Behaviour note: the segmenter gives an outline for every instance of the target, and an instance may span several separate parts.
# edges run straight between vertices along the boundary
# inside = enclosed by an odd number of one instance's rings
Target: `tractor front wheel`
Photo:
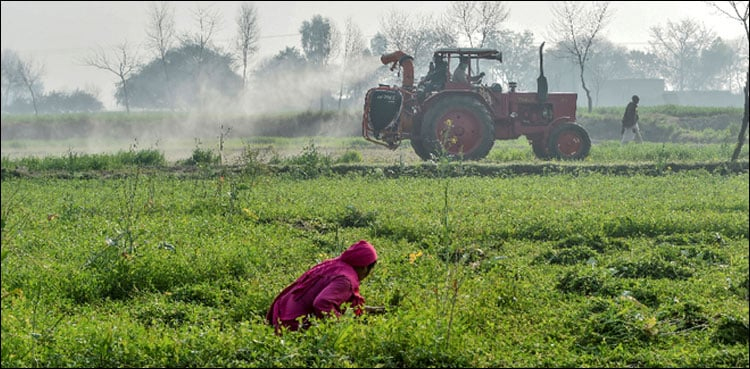
[[[466,96],[455,96],[446,98],[435,104],[425,113],[421,129],[422,143],[426,152],[435,157],[447,156],[464,160],[479,160],[487,156],[494,143],[494,128],[491,116],[486,107],[475,98]]]
[[[548,152],[553,158],[565,160],[581,160],[588,156],[591,146],[591,140],[586,130],[579,125],[571,123],[565,123],[555,128],[550,135],[548,143]]]

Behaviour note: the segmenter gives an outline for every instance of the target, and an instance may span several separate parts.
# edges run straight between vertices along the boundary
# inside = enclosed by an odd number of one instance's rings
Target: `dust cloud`
[[[114,153],[121,151],[152,149],[164,152],[168,161],[187,158],[195,148],[218,150],[220,146],[237,151],[243,142],[258,136],[309,137],[351,137],[360,135],[365,91],[380,84],[401,84],[397,76],[381,63],[378,55],[351,61],[345,69],[337,64],[316,69],[309,68],[283,71],[266,77],[261,71],[248,81],[245,89],[233,100],[218,91],[202,87],[198,94],[200,103],[195,106],[184,106],[168,113],[131,110],[132,114],[144,119],[108,118],[108,114],[79,115],[71,121],[50,121],[45,118],[17,124],[3,125],[2,156],[12,158],[32,156],[36,157],[84,154]],[[311,122],[302,121],[298,116],[318,116]],[[176,94],[175,102],[189,100]]]

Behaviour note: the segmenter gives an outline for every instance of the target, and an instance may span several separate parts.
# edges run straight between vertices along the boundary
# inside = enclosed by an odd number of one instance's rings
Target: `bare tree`
[[[747,132],[748,128],[748,123],[750,119],[749,110],[750,112],[750,98],[749,94],[750,84],[748,81],[750,80],[750,71],[747,74],[746,82],[744,90],[744,97],[745,101],[741,129],[738,135],[738,142],[732,155],[731,161],[737,160],[742,149],[743,144],[746,139],[745,136]]]
[[[414,57],[415,67],[425,69],[432,58],[432,53],[436,48],[443,47],[455,46],[456,41],[450,29],[442,22],[431,15],[427,14],[422,15],[408,14],[394,10],[389,10],[380,20],[380,28],[379,33],[386,36],[386,44],[393,48],[390,52],[400,50]]]
[[[419,16],[413,18],[404,13],[391,9],[380,19],[380,30],[379,34],[384,36],[387,46],[394,49],[385,50],[388,53],[397,50],[401,50],[408,53],[414,53],[415,51],[412,46],[408,44],[411,34],[414,33],[414,28],[412,19],[417,18],[423,18]]]
[[[355,24],[351,18],[347,18],[344,28],[344,57],[345,61],[352,58],[363,55],[364,50],[366,49],[364,37],[360,28]]]
[[[139,63],[139,59],[137,53],[131,52],[126,40],[125,42],[115,47],[115,57],[112,59],[104,49],[100,47],[89,56],[84,58],[83,62],[85,65],[108,71],[116,75],[119,79],[119,84],[122,90],[123,101],[127,112],[130,113],[130,108],[128,84],[128,78],[136,69]]]
[[[651,52],[659,59],[663,74],[675,90],[682,91],[698,87],[693,83],[699,68],[702,52],[710,47],[716,38],[715,34],[693,19],[687,18],[675,23],[667,21],[666,27],[656,26],[651,28],[651,39],[649,43]]]
[[[204,67],[207,61],[207,50],[212,46],[213,38],[218,31],[221,20],[220,15],[211,5],[205,6],[198,5],[193,13],[197,26],[198,31],[191,34],[189,33],[183,37],[183,43],[191,45],[197,48],[196,59],[195,78],[201,88],[209,83],[206,78],[206,74],[211,72]],[[199,97],[199,109],[203,109],[206,104],[207,97],[202,92]]]
[[[735,1],[726,1],[724,2],[706,2],[711,6],[731,19],[738,21],[743,27],[745,31],[745,35],[750,43],[750,27],[749,23],[750,7],[750,3],[746,1],[739,2]]]
[[[571,58],[578,68],[581,84],[586,94],[588,107],[588,111],[592,112],[592,96],[584,78],[586,63],[602,29],[606,26],[610,16],[609,9],[609,2],[580,2],[567,1],[559,3],[553,3],[552,10],[554,20],[550,27],[551,31],[550,37],[567,56]]]
[[[335,22],[336,21],[331,20],[331,50],[328,58],[326,61],[327,64],[339,57],[342,53],[342,49],[341,45],[345,42],[345,37]]]
[[[341,105],[345,80],[347,79],[347,72],[350,71],[349,66],[352,61],[362,57],[365,49],[365,41],[362,32],[359,27],[355,24],[351,18],[347,18],[344,27],[344,41],[342,67],[342,75],[340,85],[338,108],[341,109]]]
[[[473,1],[453,1],[450,5],[445,17],[446,19],[446,24],[453,24],[457,31],[457,34],[465,38],[470,47],[474,47],[474,41],[475,35],[482,25],[480,20],[476,15],[477,2]]]
[[[727,45],[736,53],[731,58],[731,64],[727,66],[723,76],[726,79],[723,83],[725,84],[725,88],[735,93],[742,93],[746,80],[746,74],[750,66],[750,61],[748,57],[750,54],[750,44],[746,38],[735,38],[737,39],[727,41]]]
[[[32,58],[25,59],[19,58],[16,65],[15,64],[17,77],[28,91],[31,98],[35,113],[35,115],[38,115],[38,107],[37,100],[38,98],[36,93],[39,86],[41,77],[43,74],[44,67]]]
[[[257,10],[254,4],[245,2],[241,4],[240,13],[236,20],[238,28],[236,43],[236,47],[239,53],[242,64],[242,71],[243,89],[246,83],[249,58],[257,52],[259,48],[258,44],[260,36],[260,29]]]
[[[447,20],[446,24],[454,24],[460,34],[468,40],[470,47],[475,47],[482,48],[499,33],[503,22],[509,17],[510,13],[506,5],[500,1],[453,1],[446,16]],[[476,71],[479,72],[479,61],[477,58],[476,63]]]
[[[750,27],[749,23],[750,7],[750,3],[746,1],[741,2],[733,1],[727,1],[722,3],[712,2],[707,3],[731,19],[736,20],[741,23],[745,31],[746,41],[745,46],[750,42]],[[747,132],[750,118],[749,106],[750,102],[749,96],[750,82],[750,72],[747,72],[744,90],[744,112],[741,124],[741,128],[738,137],[738,142],[732,155],[731,161],[736,161],[738,158],[745,140],[745,136]],[[748,58],[746,51],[743,57]]]
[[[20,57],[14,50],[8,49],[4,49],[0,58],[0,71],[2,83],[2,107],[5,108],[10,104],[19,93],[23,86],[22,82],[17,72],[17,66],[20,61]]]
[[[494,37],[500,30],[503,22],[509,17],[510,13],[506,5],[501,1],[453,1],[446,15],[449,24],[454,24],[459,34],[468,40],[469,46],[481,48],[485,46],[488,40]]]
[[[193,14],[198,26],[198,31],[191,34],[189,33],[183,36],[183,42],[195,45],[199,50],[199,65],[202,65],[203,59],[205,55],[204,51],[211,45],[213,37],[218,30],[220,22],[220,14],[214,9],[209,6],[205,7],[198,5]]]
[[[624,47],[619,47],[607,40],[603,40],[598,46],[596,50],[590,54],[588,73],[588,77],[592,83],[593,88],[596,99],[596,105],[599,106],[599,97],[600,93],[609,80],[621,78],[626,78],[630,74],[627,57],[627,49]]]
[[[147,29],[147,44],[156,54],[162,66],[165,79],[165,86],[167,93],[170,108],[174,109],[174,101],[168,67],[167,58],[167,53],[172,47],[176,37],[174,15],[174,9],[165,1],[152,3],[149,13],[149,21]]]

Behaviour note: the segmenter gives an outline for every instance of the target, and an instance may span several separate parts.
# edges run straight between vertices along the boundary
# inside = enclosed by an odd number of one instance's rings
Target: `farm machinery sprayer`
[[[510,81],[506,92],[498,82],[488,85],[482,83],[483,73],[472,75],[471,63],[478,59],[502,62],[502,55],[498,50],[481,48],[442,48],[435,51],[428,73],[415,86],[413,58],[400,50],[384,55],[379,58],[384,65],[391,63],[391,70],[401,66],[403,74],[401,86],[380,85],[366,92],[362,125],[364,139],[395,150],[407,138],[415,152],[424,161],[445,155],[462,160],[480,160],[488,155],[496,140],[513,140],[525,135],[531,145],[535,156],[541,159],[581,160],[588,156],[591,146],[591,140],[586,130],[576,122],[577,93],[549,93],[543,70],[543,42],[539,48],[540,62],[540,74],[537,80],[537,92],[517,92],[517,83]],[[466,64],[467,79],[460,79],[450,75],[450,64],[460,61]]]

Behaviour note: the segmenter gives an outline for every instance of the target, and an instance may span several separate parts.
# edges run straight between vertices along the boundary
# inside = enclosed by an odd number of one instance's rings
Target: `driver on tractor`
[[[478,75],[467,78],[467,70],[469,66],[470,60],[468,57],[461,56],[460,59],[460,63],[454,71],[453,76],[453,82],[466,83],[470,82],[473,83],[479,83],[484,76],[484,71]]]

